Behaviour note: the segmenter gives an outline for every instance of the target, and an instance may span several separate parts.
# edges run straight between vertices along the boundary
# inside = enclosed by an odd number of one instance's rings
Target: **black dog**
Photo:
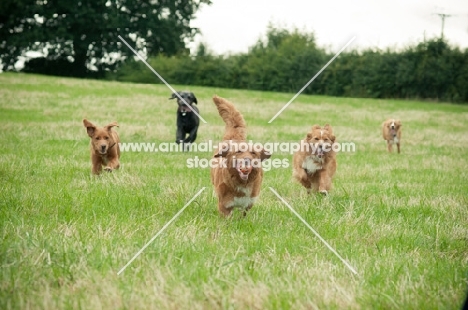
[[[197,136],[197,132],[199,125],[200,120],[197,114],[199,115],[199,111],[197,106],[193,104],[197,104],[197,99],[193,93],[184,91],[180,91],[174,94],[168,99],[173,99],[177,98],[178,107],[177,114],[177,121],[176,144],[184,143],[184,150],[186,150],[185,143],[189,148],[190,144],[194,142]],[[179,97],[179,96],[185,100],[186,104]],[[185,136],[188,134],[188,137]],[[190,107],[186,105],[190,105]]]

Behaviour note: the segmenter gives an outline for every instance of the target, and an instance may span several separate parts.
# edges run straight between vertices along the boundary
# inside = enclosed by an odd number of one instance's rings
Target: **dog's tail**
[[[241,113],[237,110],[233,104],[223,98],[219,97],[215,95],[212,99],[217,107],[219,114],[222,118],[226,124],[225,129],[224,140],[246,140],[246,124],[244,119]]]

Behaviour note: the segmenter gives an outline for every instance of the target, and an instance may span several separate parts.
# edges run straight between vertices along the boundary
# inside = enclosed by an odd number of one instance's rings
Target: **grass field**
[[[210,159],[210,152],[123,152],[121,170],[94,178],[90,173],[89,140],[81,119],[86,118],[100,125],[118,120],[121,142],[172,142],[175,138],[175,102],[168,100],[171,93],[165,85],[140,85],[17,74],[0,74],[0,265],[0,309],[460,309],[468,288],[468,106],[410,101],[354,99],[301,95],[271,124],[267,123],[294,94],[271,93],[172,85],[178,90],[189,89],[197,95],[200,110],[207,123],[200,126],[197,142],[218,141],[222,136],[224,125],[211,100],[213,93],[232,101],[244,115],[248,125],[249,140],[263,142],[288,142],[301,140],[313,124],[331,124],[339,141],[356,143],[356,153],[338,153],[338,167],[333,190],[328,197],[307,196],[304,189],[292,181],[290,167],[266,171],[260,199],[244,219],[238,211],[231,219],[220,218],[209,177],[209,168],[187,169],[187,160],[196,157]],[[380,123],[388,117],[401,118],[403,125],[402,154],[388,154],[380,130]],[[342,256],[358,271],[355,276],[268,188],[274,189]],[[157,238],[118,276],[118,272],[202,187],[207,187],[164,232]],[[271,157],[291,161],[291,155],[280,151]]]

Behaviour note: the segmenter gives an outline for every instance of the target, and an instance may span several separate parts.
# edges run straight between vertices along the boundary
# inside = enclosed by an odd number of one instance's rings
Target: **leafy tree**
[[[273,91],[285,91],[296,92],[303,87],[318,70],[326,63],[325,52],[317,47],[313,33],[301,33],[297,28],[290,31],[286,29],[276,28],[269,24],[265,41],[259,41],[250,49],[247,61],[243,66],[244,71],[248,77],[248,88],[255,89]],[[312,85],[304,92],[312,94],[314,85]]]
[[[119,35],[139,51],[149,56],[161,54],[172,55],[189,52],[185,49],[186,41],[192,39],[198,30],[189,26],[191,19],[202,4],[211,4],[211,0],[82,0],[73,1],[52,0],[1,0],[0,5],[0,56],[4,70],[12,70],[16,61],[28,51],[41,51],[45,56],[46,63],[59,60],[62,65],[64,60],[72,63],[70,75],[86,76],[91,68],[101,73],[106,70],[113,69],[124,59],[134,54],[118,39]]]

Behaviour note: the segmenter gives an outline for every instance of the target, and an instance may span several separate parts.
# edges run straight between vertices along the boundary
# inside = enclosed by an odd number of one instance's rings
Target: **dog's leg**
[[[318,171],[317,171],[312,174],[306,174],[306,179],[304,179],[303,184],[306,188],[307,189],[307,193],[310,194],[313,192],[317,192],[319,189],[319,185],[320,175]]]
[[[228,203],[230,199],[226,197],[226,185],[222,182],[217,188],[216,193],[217,191],[218,197],[218,209],[221,215],[225,217],[229,217],[230,216],[233,209],[232,207],[230,208],[225,207]]]
[[[189,135],[185,140],[184,142],[187,143],[192,143],[196,140],[197,134],[198,126],[194,127],[190,132]]]
[[[307,190],[308,195],[311,191],[311,183],[308,176],[307,172],[304,169],[300,168],[298,169],[294,169],[293,176],[294,178],[300,182],[302,186],[304,186]]]
[[[397,143],[397,149],[399,155],[400,153],[400,143]]]
[[[107,166],[103,169],[108,172],[112,172],[112,170],[119,169],[120,165],[120,163],[118,157],[114,157],[114,158],[109,159]]]
[[[183,142],[185,137],[185,133],[181,127],[178,127],[176,133],[176,141],[174,141],[178,144]]]
[[[243,214],[244,218],[247,214],[247,210],[248,211],[252,208],[253,204],[250,204],[244,209]]]
[[[387,147],[389,152],[391,153],[392,151],[392,144],[388,139],[387,142]]]
[[[307,194],[310,194],[312,191],[312,184],[309,179],[304,179],[306,180],[301,180],[301,184],[306,188],[307,192]]]
[[[96,175],[98,175],[101,173],[102,169],[102,161],[100,157],[95,155],[91,155],[92,167],[92,173]]]
[[[184,141],[184,151],[190,151],[191,143],[192,143],[196,140],[198,127],[197,125],[196,127],[192,129],[189,133],[187,138]]]
[[[219,201],[218,205],[218,209],[221,215],[225,217],[229,217],[231,215],[233,208],[227,208],[225,207],[223,202]]]
[[[314,174],[310,175],[308,175],[308,179],[310,186],[309,184],[308,190],[308,194],[310,194],[312,192],[317,192],[319,191],[320,179],[320,175],[319,171],[316,171]]]
[[[324,195],[328,195],[328,191],[330,190],[331,186],[331,179],[329,175],[327,170],[321,170],[319,173],[318,192]]]

